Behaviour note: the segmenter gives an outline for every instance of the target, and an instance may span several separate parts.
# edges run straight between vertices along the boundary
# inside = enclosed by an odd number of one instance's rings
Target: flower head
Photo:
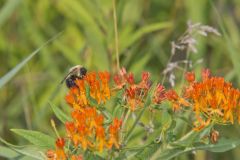
[[[134,73],[127,73],[125,69],[122,69],[119,74],[118,74],[114,76],[114,80],[116,87],[113,89],[121,90],[119,89],[123,89],[124,90],[123,99],[126,100],[128,106],[130,107],[131,111],[134,111],[144,105],[143,104],[143,103],[145,100],[151,85],[150,78],[150,73],[148,72],[143,72],[142,75],[142,80],[138,83],[135,82],[135,78],[133,74]]]
[[[190,83],[194,82],[195,80],[195,74],[192,72],[187,72],[185,75],[186,80]]]
[[[63,148],[65,144],[65,142],[64,138],[58,138],[56,141],[56,146],[59,148]]]
[[[99,72],[98,74],[95,72],[91,72],[86,74],[86,76],[82,79],[75,79],[76,87],[71,87],[68,94],[67,94],[65,98],[67,103],[74,108],[79,110],[89,105],[89,99],[90,97],[94,99],[99,103],[103,102],[104,103],[108,98],[109,100],[111,95],[109,85],[110,75],[108,72],[104,71],[105,72]],[[88,87],[90,91],[90,95],[87,95],[87,91]]]
[[[231,83],[225,82],[224,78],[220,77],[210,77],[210,71],[205,69],[202,73],[202,81],[199,82],[195,82],[189,85],[185,90],[185,97],[189,99],[192,103],[193,107],[193,110],[195,113],[199,124],[210,124],[205,121],[204,123],[204,119],[206,119],[210,122],[217,123],[234,123],[234,115],[235,115],[239,118],[240,114],[239,113],[240,90],[233,88]]]
[[[85,150],[88,149],[102,152],[105,148],[109,148],[110,150],[109,146],[108,139],[106,135],[108,135],[107,129],[104,126],[104,116],[100,113],[98,113],[95,107],[86,107],[79,110],[75,110],[72,112],[72,116],[73,122],[68,122],[65,124],[68,135],[72,142],[76,148],[80,146]],[[119,131],[120,127],[116,121],[118,121],[116,118],[111,126],[109,127],[114,126],[115,131],[113,135],[118,135],[120,130]],[[112,137],[113,133],[109,130],[109,137],[113,138],[115,137]],[[114,143],[119,144],[119,141],[116,137]]]
[[[64,150],[65,141],[64,138],[58,138],[55,143],[56,149],[54,150],[48,150],[46,154],[47,155],[47,159],[50,160],[55,160],[57,159],[66,160],[67,158],[66,154]]]
[[[161,104],[163,100],[167,99],[166,98],[166,95],[164,86],[160,84],[158,84],[155,89],[154,91],[153,98],[153,102],[156,104]]]

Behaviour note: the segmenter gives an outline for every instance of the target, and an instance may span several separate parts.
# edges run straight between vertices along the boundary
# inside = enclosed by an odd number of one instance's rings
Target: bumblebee
[[[66,85],[68,88],[72,88],[72,87],[76,86],[75,81],[77,79],[83,79],[87,72],[87,69],[84,67],[80,65],[77,65],[75,66],[71,68],[70,68],[68,73],[64,78],[61,83],[63,83],[65,80]]]

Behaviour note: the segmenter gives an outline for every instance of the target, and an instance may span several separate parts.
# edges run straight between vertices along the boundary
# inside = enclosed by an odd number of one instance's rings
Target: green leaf
[[[88,9],[82,3],[84,2],[75,0],[70,1],[66,0],[62,0],[59,4],[59,8],[63,11],[63,14],[71,19],[75,19],[78,24],[83,28],[86,41],[86,44],[89,45],[93,52],[91,59],[92,59],[92,64],[98,68],[99,69],[108,69],[109,67],[109,63],[108,59],[107,50],[105,46],[106,37],[105,36],[101,31],[101,29],[97,23],[97,22]],[[99,62],[102,62],[101,65],[99,65]],[[68,11],[71,10],[71,12]]]
[[[121,43],[120,45],[121,49],[120,47],[120,52],[121,52],[126,49],[126,48],[130,46],[135,42],[141,38],[146,34],[156,31],[163,29],[169,28],[173,25],[172,24],[171,22],[161,22],[157,23],[151,24],[147,26],[145,26],[141,28],[130,36],[127,37],[129,38],[121,37],[120,36],[120,43]],[[119,35],[121,36],[121,34]]]
[[[66,114],[58,107],[57,107],[50,102],[49,103],[49,104],[51,107],[54,113],[59,120],[63,123],[68,122],[66,121],[71,121],[71,117],[70,117]]]
[[[38,160],[42,160],[46,159],[44,155],[39,148],[36,148],[36,146],[17,146],[9,143],[0,137],[0,141],[9,147],[13,150],[19,153],[19,154],[27,156],[27,157],[25,158],[25,157],[22,157],[22,159],[31,159],[30,158],[26,158],[28,157],[31,157],[32,160],[33,158]],[[20,159],[20,157],[17,158]]]
[[[42,153],[40,149],[35,147],[36,146],[26,146],[22,148],[13,148],[13,150],[15,150],[17,152],[22,154],[23,155],[27,156],[28,157],[23,157],[23,159],[33,159],[44,160],[47,158],[43,156],[45,155],[44,154],[43,151]]]
[[[153,155],[150,159],[149,157],[149,160],[156,160],[154,159],[161,160],[168,160],[173,158],[181,154],[187,152],[183,149],[185,148],[177,147],[179,148],[166,149],[161,151],[159,150],[154,154]]]
[[[62,32],[61,32],[57,34],[53,37],[47,41],[41,46],[33,52],[21,62],[17,65],[11,70],[0,79],[0,88],[1,88],[11,79],[16,75],[25,64],[29,61],[42,49],[48,44],[54,40],[61,35]]]
[[[2,157],[6,158],[11,159],[15,158],[19,156],[19,153],[16,152],[10,148],[4,146],[0,146],[0,157]]]
[[[171,116],[167,111],[166,109],[165,112],[164,110],[161,116],[161,123],[164,129],[165,130],[169,128],[172,122],[172,120]]]
[[[201,145],[197,145],[194,147],[192,148],[195,150],[199,150],[199,149],[203,150],[207,150],[211,152],[226,152],[226,151],[236,148],[239,144],[240,146],[240,140],[238,139],[227,139],[223,138],[221,139],[215,144]]]
[[[144,56],[139,59],[138,63],[134,63],[130,68],[129,71],[130,69],[133,73],[137,73],[141,71],[142,70],[144,70],[144,68],[149,61],[151,57],[151,54],[147,53],[144,55]]]
[[[103,160],[105,159],[96,154],[89,154],[87,158],[89,160]]]
[[[167,149],[164,149],[159,152],[152,157],[151,160],[157,159],[160,160],[168,160],[178,156],[184,153],[185,153],[196,150],[207,150],[211,152],[225,152],[232,149],[236,148],[239,144],[240,146],[240,140],[232,139],[220,139],[217,144],[196,144],[192,146],[194,147],[185,147],[187,148],[181,147],[174,147],[170,146],[170,145],[165,148]]]
[[[221,30],[223,34],[224,42],[227,42],[223,45],[228,49],[228,53],[232,61],[234,71],[236,76],[237,76],[239,82],[240,80],[240,75],[239,73],[240,65],[239,61],[240,57],[238,51],[238,42],[236,47],[236,45],[234,45],[234,41],[231,38],[231,37],[226,29],[224,25],[226,25],[223,23],[225,23],[223,18],[220,12],[214,4],[213,1],[210,1],[210,3],[212,7],[216,13],[216,21],[220,27]],[[229,30],[230,33],[233,32],[234,29],[232,27]],[[234,35],[239,35],[237,34],[236,34],[237,30],[236,31],[234,34]]]
[[[211,128],[212,130],[213,125],[212,124],[210,125],[203,130],[199,131],[197,131],[191,130],[191,131],[187,133],[182,137],[178,140],[173,143],[170,144],[173,145],[187,147],[192,144],[195,143],[200,142],[203,137],[210,134]]]
[[[146,147],[142,150],[140,150],[137,156],[138,158],[143,160],[144,159],[149,159],[151,156],[152,155],[156,152],[161,145],[162,144],[156,143],[151,145],[147,147]]]
[[[54,146],[54,140],[55,142],[54,138],[51,137],[47,135],[37,131],[28,130],[20,129],[12,129],[10,130],[17,134],[21,136],[26,139],[33,144],[39,146],[39,147],[48,148],[53,148]]]
[[[33,160],[33,157],[23,155],[19,157],[18,156],[17,160]],[[45,160],[47,158],[41,158]]]

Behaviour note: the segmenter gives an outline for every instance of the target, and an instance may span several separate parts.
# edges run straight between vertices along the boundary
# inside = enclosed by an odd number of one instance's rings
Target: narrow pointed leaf
[[[54,140],[55,142],[54,138],[51,137],[47,135],[37,131],[28,130],[20,129],[12,129],[10,130],[17,134],[28,140],[28,141],[37,146],[45,148],[53,148],[54,146]]]
[[[58,107],[49,102],[49,104],[51,107],[54,113],[59,120],[63,123],[68,122],[66,121],[71,121],[71,117],[70,117],[67,115]]]

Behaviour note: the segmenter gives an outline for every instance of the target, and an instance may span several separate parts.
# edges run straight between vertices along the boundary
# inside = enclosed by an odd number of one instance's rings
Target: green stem
[[[123,133],[125,126],[126,128],[126,123],[128,119],[130,114],[131,114],[131,110],[129,108],[125,116],[124,117],[122,126],[121,131],[121,133]],[[124,134],[122,134],[122,143],[124,139]]]
[[[113,4],[113,11],[114,25],[115,40],[116,59],[117,63],[117,69],[120,70],[119,57],[119,49],[118,34],[117,20],[116,9],[116,0],[112,0]]]
[[[125,145],[127,143],[130,138],[131,135],[133,131],[138,123],[144,112],[148,105],[150,105],[151,100],[149,95],[147,99],[147,100],[144,106],[144,107],[140,113],[137,117],[134,123],[130,129],[126,136]]]
[[[188,63],[186,63],[184,67],[183,74],[181,80],[181,85],[179,86],[183,86],[185,75],[186,72],[188,68]],[[188,61],[190,56],[189,48],[188,50],[187,48],[186,57],[187,62]]]

